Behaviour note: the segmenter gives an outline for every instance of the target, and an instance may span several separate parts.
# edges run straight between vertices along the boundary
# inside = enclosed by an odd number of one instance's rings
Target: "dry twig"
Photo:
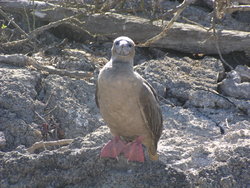
[[[74,19],[74,18],[79,15],[73,15],[75,16],[71,16],[58,21],[52,22],[46,25],[40,27],[34,30],[29,33],[28,34],[23,31],[25,33],[26,39],[23,39],[14,41],[1,44],[0,43],[0,47],[3,49],[6,49],[15,47],[22,46],[26,44],[36,37],[40,34],[47,30],[52,29],[50,28],[56,27],[64,23],[69,23],[70,25],[70,21]],[[21,29],[18,25],[15,26],[19,27]]]
[[[26,56],[21,54],[14,54],[12,55],[0,55],[0,63],[6,63],[11,65],[18,66],[22,67],[31,65],[32,66],[38,70],[41,71],[45,71],[49,73],[50,74],[56,74],[62,76],[68,76],[74,78],[80,79],[82,78],[91,77],[92,73],[88,72],[80,71],[72,71],[57,69],[53,67],[45,66],[41,65],[41,64],[31,57]]]
[[[120,1],[122,0],[111,0],[113,1],[108,1],[104,2],[104,3],[101,8],[100,11],[103,12],[110,10],[112,6],[113,7],[115,5],[117,5],[123,2]]]
[[[177,7],[174,17],[171,19],[167,25],[160,34],[157,35],[143,43],[138,45],[138,46],[142,47],[146,47],[151,45],[150,44],[154,43],[154,42],[159,40],[167,35],[167,33],[173,25],[175,21],[179,18],[180,15],[185,9],[187,7],[196,0],[184,0],[182,4]]]
[[[8,51],[8,50],[13,48],[16,47],[16,48],[21,47],[25,45],[28,45],[30,41],[27,37],[26,39],[24,39],[13,41],[0,44],[0,48],[5,50]]]
[[[51,141],[45,141],[47,142],[42,141],[34,143],[32,146],[27,149],[28,152],[33,153],[34,153],[34,151],[41,148],[45,148],[46,150],[46,147],[53,146],[61,146],[71,144],[73,141],[73,139],[61,139],[63,140]]]
[[[231,6],[226,8],[226,13],[230,14],[236,11],[250,11],[250,5],[239,5],[235,6]]]
[[[20,31],[19,32],[23,34],[27,37],[28,37],[28,34],[21,28],[15,23],[13,19],[9,18],[7,14],[0,8],[0,14],[9,22],[16,28]]]
[[[227,14],[230,14],[236,11],[250,11],[250,5],[233,5],[232,6],[233,2],[241,3],[240,0],[235,1],[229,0],[215,0],[214,5],[214,10],[216,17],[216,18],[221,19]],[[248,4],[250,3],[249,0],[244,2],[242,1],[242,3],[246,3]]]
[[[48,123],[45,118],[42,117],[38,112],[34,111],[37,116],[45,123],[48,124]]]
[[[222,62],[223,63],[231,70],[233,70],[233,67],[228,64],[223,57],[219,46],[219,42],[217,41],[219,41],[219,37],[216,30],[216,26],[215,22],[217,14],[216,16],[216,12],[214,12],[214,15],[212,21],[212,25],[213,35],[216,47],[217,50],[220,58]]]
[[[27,38],[31,39],[34,38],[38,35],[49,29],[56,27],[62,24],[68,22],[69,24],[71,20],[78,16],[79,15],[76,15],[72,16],[65,18],[64,19],[49,23],[49,24],[42,26],[34,30],[28,34],[30,36]]]

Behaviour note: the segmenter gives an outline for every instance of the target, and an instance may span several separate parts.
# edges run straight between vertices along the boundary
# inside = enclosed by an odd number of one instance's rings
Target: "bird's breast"
[[[140,133],[143,132],[143,122],[140,110],[140,105],[137,103],[139,102],[141,83],[137,78],[132,75],[123,76],[122,74],[118,75],[116,74],[112,75],[108,74],[108,76],[101,77],[98,79],[99,101],[100,111],[104,119],[109,126],[112,131],[113,128],[114,132],[119,131],[126,135],[131,135],[131,131]]]
[[[138,98],[139,93],[138,88],[139,84],[136,80],[130,77],[124,77],[120,75],[113,75],[115,76],[111,76],[104,78],[100,78],[98,83],[100,92],[99,96],[100,98],[101,103],[102,103],[106,106],[111,106],[113,107],[110,109],[121,108],[124,106],[122,105],[129,106],[125,104],[127,104],[133,102],[135,102]]]

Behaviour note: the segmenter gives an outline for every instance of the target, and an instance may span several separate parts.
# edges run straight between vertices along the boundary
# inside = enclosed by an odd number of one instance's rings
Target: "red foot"
[[[123,152],[128,161],[133,161],[144,162],[144,155],[143,151],[142,142],[143,137],[142,136],[138,136],[140,137],[137,137],[135,141],[128,143],[124,149],[123,148]]]
[[[124,149],[125,145],[121,140],[119,136],[116,136],[115,138],[110,141],[102,148],[100,157],[117,158],[118,156],[122,151]]]

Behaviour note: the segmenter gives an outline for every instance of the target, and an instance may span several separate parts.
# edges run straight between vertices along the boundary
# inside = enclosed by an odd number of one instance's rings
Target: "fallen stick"
[[[226,8],[226,13],[230,14],[237,11],[250,11],[250,5],[239,5],[237,6],[233,6]],[[250,2],[248,3],[250,4]]]
[[[0,10],[0,14],[9,22],[16,28],[17,28],[19,32],[23,34],[27,37],[28,37],[28,34],[15,23],[13,19],[9,18],[7,14],[1,9]]]
[[[213,32],[208,29],[210,28],[203,28],[196,25],[186,24],[175,22],[168,31],[167,35],[147,46],[149,47],[157,47],[176,50],[178,51],[190,53],[215,54],[219,54],[215,44],[218,42],[221,54],[228,54],[235,51],[240,52],[250,53],[250,37],[249,32],[238,31],[234,30],[222,30],[218,31],[218,35],[219,41],[213,38]],[[124,35],[128,36],[138,43],[143,43],[162,32],[162,26],[170,23],[164,20],[163,25],[161,20],[151,23],[150,20],[130,15],[123,15],[114,13],[94,14],[87,15],[84,13],[78,18],[82,23],[80,28],[72,27],[72,32],[80,37],[82,34],[81,26],[83,28],[94,36],[102,36],[106,37],[106,40],[111,40],[119,36]],[[42,21],[53,22],[81,13],[81,10],[73,9],[69,9],[62,7],[58,7],[51,9],[39,10],[37,9],[33,11],[37,19]]]
[[[167,32],[170,30],[174,23],[179,17],[180,15],[185,9],[186,8],[194,1],[196,0],[184,0],[183,2],[176,11],[173,18],[169,21],[167,25],[163,30],[162,32],[143,43],[139,44],[139,46],[144,47],[149,46],[153,43],[157,41],[166,36],[167,36]]]
[[[0,53],[3,53],[1,52],[12,50],[10,49],[21,47],[25,45],[29,45],[29,42],[31,42],[30,40],[26,38],[27,39],[22,39],[14,41],[3,43],[0,44]]]
[[[107,37],[113,39],[121,35],[129,36],[138,43],[142,43],[155,36],[162,32],[162,21],[157,21],[150,23],[148,19],[146,19],[134,16],[123,15],[112,13],[108,13],[106,14],[94,14],[84,18],[84,28],[90,32],[90,33]],[[157,47],[169,49],[190,53],[217,54],[218,52],[216,46],[216,41],[213,37],[213,32],[208,30],[210,28],[202,28],[196,25],[186,24],[175,22],[171,28],[168,32],[166,36],[164,36],[159,40],[155,41],[148,46],[151,47]],[[220,46],[220,50],[222,54],[227,54],[236,51],[240,51],[249,52],[250,50],[249,43],[250,45],[250,37],[249,32],[238,31],[230,30],[219,30],[218,35],[219,39],[218,42]],[[164,26],[168,24],[168,22],[164,22]]]
[[[71,16],[54,22],[52,22],[46,25],[40,27],[34,30],[27,34],[25,32],[25,35],[27,38],[14,41],[4,43],[0,44],[0,49],[6,50],[7,51],[12,48],[25,45],[28,45],[28,42],[30,42],[37,37],[37,36],[45,31],[58,26],[64,23],[69,23],[70,25],[70,21],[74,19],[75,17],[76,16]],[[0,10],[0,15],[1,13],[1,8]],[[19,27],[18,25],[17,27]]]
[[[34,143],[34,144],[26,150],[30,153],[34,153],[34,151],[41,148],[45,148],[51,146],[60,146],[67,145],[72,143],[74,139],[61,139],[63,140],[51,141],[45,141],[47,142],[42,141]]]
[[[30,36],[27,38],[31,39],[34,38],[38,35],[47,30],[58,26],[62,24],[70,21],[76,17],[78,15],[73,15],[75,16],[71,16],[57,21],[49,23],[49,24],[42,26],[34,30],[28,34]]]
[[[59,69],[49,66],[44,66],[31,57],[26,56],[22,54],[13,54],[11,55],[0,55],[0,63],[4,63],[12,65],[17,66],[23,67],[31,65],[32,66],[38,70],[41,71],[45,71],[49,73],[50,74],[56,74],[62,76],[66,76],[74,78],[80,79],[88,77],[91,77],[92,73],[88,72],[80,71],[71,71]]]
[[[218,32],[219,41],[213,38],[213,32],[208,28],[195,25],[175,22],[168,31],[161,39],[149,44],[147,47],[157,47],[176,50],[180,52],[210,54],[219,54],[215,44],[218,42],[221,54],[228,54],[235,51],[243,51],[248,54],[250,50],[249,44],[250,42],[250,37],[249,32],[223,29]],[[77,18],[82,22],[81,26],[93,36],[97,36],[106,37],[106,39],[111,40],[119,36],[123,35],[131,37],[137,44],[141,44],[161,33],[163,25],[167,26],[170,22],[160,20],[152,22],[148,19],[143,18],[130,15],[125,15],[113,13],[98,14],[82,15]],[[39,20],[54,22],[55,20],[64,18],[63,9],[59,8],[56,8],[52,10],[41,11],[37,10],[35,14]],[[67,15],[73,15],[75,11],[71,10],[67,10]],[[72,32],[77,33],[82,33],[76,28],[72,28]],[[42,16],[38,15],[42,14]]]

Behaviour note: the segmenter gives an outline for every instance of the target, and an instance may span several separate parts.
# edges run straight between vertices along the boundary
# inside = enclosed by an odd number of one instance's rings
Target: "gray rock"
[[[77,80],[72,78],[55,75],[41,75],[26,69],[19,69],[15,67],[3,66],[1,70],[5,73],[6,77],[2,76],[0,80],[2,84],[0,88],[2,92],[17,93],[16,97],[12,97],[9,105],[4,101],[7,96],[2,96],[0,108],[0,131],[4,133],[6,144],[0,155],[0,187],[25,187],[31,185],[35,187],[203,187],[246,187],[249,183],[249,158],[250,118],[246,114],[250,112],[250,105],[246,100],[229,97],[230,102],[216,93],[218,76],[220,72],[224,71],[222,64],[214,58],[206,57],[201,60],[173,57],[169,54],[168,56],[158,59],[145,62],[136,66],[136,70],[142,74],[156,89],[161,97],[161,105],[164,118],[164,130],[158,145],[159,161],[153,162],[149,160],[146,153],[146,163],[127,163],[126,159],[121,155],[118,160],[99,158],[100,150],[111,138],[109,131],[102,119],[96,106],[94,98],[95,88],[94,79],[98,71],[97,69],[92,79],[85,79]],[[73,142],[69,145],[61,147],[56,146],[38,149],[33,155],[26,150],[34,143],[43,139],[42,120],[34,113],[34,109],[48,121],[52,117],[65,133],[65,138],[73,138]],[[219,126],[225,130],[225,134],[221,136]],[[248,74],[243,71],[239,71],[246,79]],[[13,106],[17,100],[18,111]],[[19,87],[11,87],[16,81]],[[25,100],[19,100],[22,93]],[[174,103],[171,107],[165,101]],[[56,140],[52,136],[47,140]],[[25,111],[20,112],[24,106]],[[27,108],[31,104],[31,109]]]
[[[53,115],[60,125],[64,131],[66,138],[74,138],[79,136],[83,136],[91,132],[98,127],[104,123],[99,121],[100,117],[99,111],[96,106],[94,92],[95,94],[95,84],[91,83],[84,80],[76,80],[66,77],[62,77],[55,75],[49,75],[44,81],[44,87],[43,91],[44,95],[42,100],[47,104],[46,110],[51,111],[52,109],[51,115]]]
[[[191,91],[189,96],[189,100],[185,103],[185,106],[193,106],[201,108],[223,108],[227,109],[235,106],[229,101],[213,92],[201,90],[197,90],[199,91]]]
[[[28,123],[23,120],[24,119],[18,118],[17,114],[10,112],[7,110],[2,110],[0,107],[0,130],[2,130],[6,141],[5,146],[4,148],[0,148],[2,150],[12,150],[16,148],[16,147],[20,145],[24,145],[27,147],[29,147],[34,143],[41,140],[42,138],[40,126],[34,123]]]
[[[219,82],[218,88],[222,93],[228,96],[229,96],[242,99],[250,99],[250,69],[249,67],[237,66],[237,68],[228,73],[225,79],[220,83]]]
[[[144,164],[140,163],[127,163],[125,159],[122,156],[118,161],[114,159],[100,159],[99,157],[100,147],[107,138],[105,139],[108,133],[107,128],[101,128],[83,138],[76,138],[73,143],[68,146],[51,151],[47,150],[37,154],[30,154],[24,149],[23,153],[15,151],[4,153],[0,153],[0,164],[5,167],[0,169],[0,186],[4,188],[7,187],[23,187],[31,185],[35,187],[111,187],[184,187],[191,187],[191,183],[182,171],[173,168],[161,162],[148,162]]]
[[[4,134],[6,142],[5,147],[1,150],[6,150],[13,149],[22,144],[26,146],[31,146],[35,142],[41,140],[41,135],[39,127],[32,123],[35,119],[35,115],[34,111],[40,112],[44,106],[41,102],[36,99],[38,92],[40,80],[40,74],[36,72],[25,69],[3,65],[1,63],[0,68],[0,125],[0,129]]]
[[[172,109],[166,106],[169,111],[177,112],[174,114],[169,113],[169,118],[165,124],[168,127],[163,134],[159,148],[160,156],[160,161],[156,162],[151,162],[148,158],[144,164],[140,163],[127,163],[124,157],[120,156],[118,161],[114,159],[99,159],[100,148],[111,138],[107,126],[102,126],[84,137],[75,138],[70,145],[59,148],[47,148],[47,150],[34,154],[29,154],[24,147],[20,147],[16,150],[9,152],[0,152],[0,165],[5,167],[0,169],[0,187],[6,187],[26,186],[31,185],[41,187],[111,187],[191,187],[195,186],[204,187],[217,187],[230,185],[228,187],[244,187],[248,182],[249,175],[247,169],[249,165],[249,142],[246,140],[250,135],[246,129],[249,123],[245,122],[245,131],[242,125],[240,126],[235,125],[236,129],[240,128],[241,130],[232,132],[224,137],[218,137],[211,128],[211,134],[206,136],[201,132],[200,125],[206,125],[206,121],[199,124],[199,119],[192,118],[192,112],[185,113],[184,108]],[[173,125],[170,120],[171,116],[175,118],[177,124]],[[184,125],[182,125],[184,119],[191,120]],[[197,126],[193,126],[196,122]]]
[[[249,180],[245,177],[250,177],[246,169],[250,162],[249,158],[250,152],[250,144],[248,140],[250,137],[249,122],[249,118],[243,117],[239,118],[233,111],[217,110],[213,109],[201,110],[194,108],[183,109],[182,107],[174,107],[174,108],[167,106],[163,106],[164,122],[165,129],[159,143],[160,160],[167,164],[171,164],[171,166],[184,171],[196,187],[219,187],[228,185],[227,180],[220,180],[231,175],[233,178],[229,180],[235,183],[228,187],[243,187],[249,184]],[[218,128],[217,130],[214,123],[225,120],[228,124],[226,130],[225,136],[220,136]],[[238,174],[242,174],[243,177],[238,177]],[[229,161],[234,158],[234,162]],[[237,164],[234,163],[238,160]],[[226,171],[221,168],[227,169]]]
[[[56,68],[63,69],[72,70],[89,71],[94,71],[95,67],[95,65],[86,58],[87,54],[83,51],[80,50],[66,49],[62,51],[65,57],[58,59],[56,63]]]
[[[191,99],[192,101],[192,96],[195,90],[209,90],[207,89],[216,90],[217,88],[217,82],[219,73],[224,72],[224,69],[222,63],[214,58],[206,57],[201,60],[193,60],[187,57],[181,58],[174,57],[170,57],[166,56],[164,59],[154,60],[144,63],[140,65],[136,66],[136,70],[144,76],[153,86],[157,91],[160,96],[166,96],[169,98],[177,98],[179,101],[184,102]]]
[[[128,162],[121,154],[119,160],[109,159],[100,159],[99,155],[101,149],[112,137],[104,123],[95,104],[94,96],[95,88],[94,82],[99,69],[105,61],[98,61],[100,56],[110,58],[110,42],[103,44],[92,43],[88,52],[92,52],[93,57],[78,49],[82,44],[71,43],[66,45],[68,49],[60,49],[56,54],[45,57],[39,53],[33,56],[43,65],[50,65],[60,69],[94,71],[93,78],[76,79],[35,71],[29,67],[23,68],[0,64],[0,187],[92,187],[198,187],[202,188],[209,187],[237,188],[248,187],[250,183],[249,167],[250,163],[250,102],[248,97],[249,68],[245,66],[239,66],[221,83],[225,82],[225,88],[222,94],[217,93],[219,75],[225,71],[221,62],[211,57],[195,60],[188,57],[178,57],[163,50],[152,48],[139,48],[136,52],[136,70],[153,85],[159,94],[164,120],[164,129],[158,147],[159,161],[149,161],[147,154],[145,164]],[[38,149],[32,154],[26,149],[36,142],[44,139],[42,126],[44,122],[36,115],[35,111],[48,122],[52,119],[58,124],[65,134],[65,138],[73,138],[73,143],[60,147],[56,146]],[[188,6],[181,15],[204,26],[210,27],[211,16],[207,10],[203,10],[196,6]],[[249,24],[237,22],[229,15],[224,17],[223,22],[217,25],[218,29],[233,29],[245,31],[249,31]],[[179,5],[178,1],[159,1],[161,10],[163,12]],[[50,45],[52,41],[56,41],[53,35],[46,34],[41,37],[46,39],[46,43]],[[135,5],[140,8],[137,0],[126,4],[126,8],[131,8]],[[153,7],[152,1],[146,1],[145,7]],[[56,140],[59,139],[49,135],[47,140]],[[225,134],[221,134],[218,125],[225,130]],[[174,15],[166,14],[166,19],[170,19]],[[98,36],[97,41],[101,38],[107,40],[106,36]],[[180,18],[179,21],[185,23],[189,21]],[[143,16],[159,16],[150,13]],[[38,40],[44,44],[43,40],[39,36]],[[11,54],[19,51],[11,50]],[[231,88],[232,92],[226,89]],[[13,39],[19,36],[15,35]]]
[[[17,114],[17,116],[28,122],[32,122],[34,119],[34,111],[42,108],[43,105],[38,101],[36,99],[37,95],[37,91],[40,80],[40,76],[37,72],[19,68],[11,67],[3,65],[0,65],[0,94],[1,92],[0,99],[0,107],[8,110],[12,112]]]
[[[239,65],[237,66],[236,66],[235,70],[239,75],[241,79],[242,82],[250,82],[250,67],[246,66]]]

